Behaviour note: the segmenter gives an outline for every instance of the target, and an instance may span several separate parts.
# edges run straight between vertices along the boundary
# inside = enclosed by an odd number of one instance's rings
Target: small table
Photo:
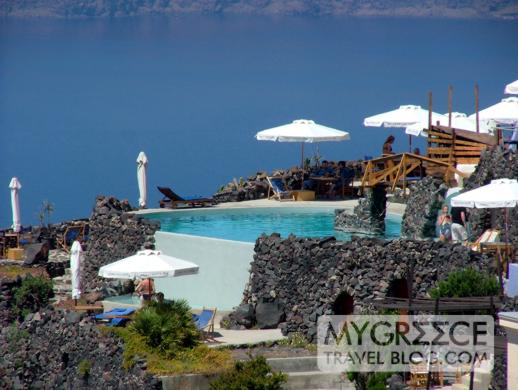
[[[84,311],[89,315],[96,313],[103,312],[104,309],[103,306],[87,305],[77,305],[72,308],[73,311]]]
[[[295,201],[311,201],[315,200],[315,191],[305,190],[294,190],[296,191],[292,191]]]
[[[329,186],[330,184],[334,184],[337,180],[337,178],[335,177],[317,176],[310,177],[310,179],[316,182],[317,184],[316,193],[317,197],[319,195],[323,195],[322,187],[325,186],[324,188]]]

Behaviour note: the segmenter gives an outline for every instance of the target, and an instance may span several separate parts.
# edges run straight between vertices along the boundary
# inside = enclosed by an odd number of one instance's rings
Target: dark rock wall
[[[347,231],[372,233],[377,234],[383,234],[385,230],[386,202],[387,202],[386,189],[384,186],[375,186],[374,188],[365,188],[365,196],[359,200],[358,204],[351,213],[347,210],[335,210],[335,219],[334,226],[336,230]]]
[[[0,277],[0,327],[5,327],[12,323],[16,319],[11,311],[11,307],[14,289],[21,285],[22,279],[20,278],[12,279],[4,278]]]
[[[501,148],[482,152],[480,162],[476,170],[465,183],[465,191],[470,190],[488,184],[494,179],[503,178],[518,179],[518,153],[505,150]],[[487,229],[493,227],[500,229],[503,233],[505,230],[505,211],[500,209],[489,210],[487,209],[468,209],[468,219],[470,224],[473,237],[478,237]],[[514,243],[518,245],[518,211],[516,209],[508,209],[508,213],[509,236]]]
[[[251,264],[250,279],[243,298],[243,304],[256,305],[260,302],[271,302],[282,307],[285,315],[285,322],[280,325],[285,334],[301,332],[312,341],[315,335],[317,318],[323,314],[333,314],[333,304],[340,293],[345,292],[354,298],[354,311],[358,313],[371,311],[369,300],[389,294],[395,280],[406,279],[409,272],[413,267],[413,295],[422,297],[452,270],[469,266],[479,269],[489,269],[490,263],[485,256],[470,251],[462,246],[430,241],[417,241],[404,239],[385,241],[374,238],[354,238],[349,242],[291,237],[283,240],[277,235],[259,237],[256,243],[254,259]],[[245,316],[250,323],[249,313]]]
[[[436,237],[436,221],[438,213],[445,199],[447,187],[442,180],[431,177],[426,177],[410,187],[410,192],[402,222],[402,237],[420,240],[425,239],[431,239]]]
[[[129,370],[122,369],[123,344],[121,340],[110,335],[102,333],[90,319],[75,312],[66,313],[49,308],[28,316],[24,322],[11,327],[3,327],[0,333],[0,348],[2,355],[0,362],[0,388],[5,389],[133,389],[141,388],[150,389],[160,389],[161,385],[159,381],[146,373],[144,366],[138,364]],[[89,365],[88,376],[80,368]]]
[[[84,268],[82,276],[83,289],[87,291],[115,286],[115,282],[97,276],[99,267],[132,255],[144,248],[154,249],[154,234],[160,227],[159,222],[143,219],[127,212],[133,211],[129,203],[110,197],[98,196],[95,206],[90,219],[90,235],[85,256]]]

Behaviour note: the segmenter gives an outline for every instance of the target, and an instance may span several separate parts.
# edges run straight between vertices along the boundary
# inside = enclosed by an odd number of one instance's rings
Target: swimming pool
[[[280,208],[275,208],[183,210],[146,214],[144,218],[160,220],[161,224],[161,231],[198,236],[245,242],[254,242],[262,234],[280,233],[282,237],[287,237],[290,233],[300,237],[321,237],[334,236],[340,240],[350,240],[350,233],[335,231],[333,227],[334,223],[334,208],[317,207],[319,208],[298,207]],[[386,219],[386,227],[385,238],[390,239],[400,237],[401,217],[391,213]]]

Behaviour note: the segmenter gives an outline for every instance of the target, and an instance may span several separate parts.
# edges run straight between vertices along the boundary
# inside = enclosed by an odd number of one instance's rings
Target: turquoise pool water
[[[282,237],[287,237],[290,233],[303,237],[319,237],[334,236],[340,240],[349,240],[351,235],[347,233],[335,231],[333,227],[334,219],[334,208],[305,208],[290,207],[286,208],[227,209],[186,210],[148,214],[144,218],[160,220],[161,224],[161,231],[247,242],[254,242],[262,234],[280,233]],[[385,237],[389,239],[400,237],[401,217],[390,213],[386,220],[386,228]]]

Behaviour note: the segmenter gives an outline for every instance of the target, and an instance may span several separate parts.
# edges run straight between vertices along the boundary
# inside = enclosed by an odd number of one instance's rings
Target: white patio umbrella
[[[503,99],[498,103],[480,111],[479,114],[479,120],[493,120],[500,123],[505,124],[512,124],[518,121],[518,97],[510,97]],[[468,117],[471,119],[476,119],[476,112]]]
[[[145,208],[147,203],[147,177],[146,173],[147,169],[148,161],[146,154],[142,151],[138,155],[137,161],[136,159],[137,165],[137,177],[139,192],[139,198],[138,202],[140,208]]]
[[[19,204],[19,198],[18,191],[22,188],[21,184],[17,178],[13,177],[10,182],[9,187],[11,190],[11,197],[12,219],[13,223],[12,224],[12,228],[14,232],[19,232],[21,229],[21,220]]]
[[[453,112],[452,113],[451,127],[464,130],[475,132],[477,131],[476,126],[476,119],[469,119],[465,113]],[[405,128],[406,134],[417,136],[428,136],[428,118],[426,121],[413,124]],[[479,121],[479,133],[489,133],[493,130],[487,121]],[[435,122],[431,124],[436,125],[438,121],[441,126],[448,126],[449,122],[448,114],[444,114],[439,117],[435,117]]]
[[[451,203],[452,207],[483,208],[505,208],[505,220],[506,242],[509,242],[508,235],[508,209],[516,207],[518,204],[518,180],[503,178],[501,179],[492,180],[490,184],[466,192],[456,196],[451,199]]]
[[[304,143],[312,143],[328,141],[338,141],[349,140],[350,136],[348,132],[343,131],[324,126],[316,123],[312,120],[301,119],[295,120],[292,123],[268,129],[258,132],[255,136],[256,139],[262,141],[289,142],[300,142],[302,146],[301,156],[302,154],[302,169],[304,166]]]
[[[77,240],[73,242],[71,249],[70,262],[71,273],[72,293],[72,299],[76,300],[80,298],[81,294],[80,271],[82,260],[83,250],[80,242]]]
[[[397,109],[372,116],[365,118],[363,124],[367,127],[380,127],[382,126],[390,128],[404,128],[417,123],[428,123],[429,112],[420,106],[412,105],[402,105]],[[432,124],[442,117],[440,114],[432,112]],[[409,134],[409,144],[411,150],[411,134]]]
[[[518,181],[514,179],[502,179],[492,180],[490,184],[460,194],[451,199],[451,203],[453,207],[484,208],[512,208],[518,206]]]
[[[504,93],[507,94],[514,95],[518,95],[518,80],[506,85]]]
[[[99,269],[98,275],[107,278],[124,279],[147,278],[155,278],[176,277],[195,274],[199,272],[199,266],[191,262],[173,257],[163,254],[159,251],[149,250],[138,251],[135,255],[114,262],[104,266]]]

